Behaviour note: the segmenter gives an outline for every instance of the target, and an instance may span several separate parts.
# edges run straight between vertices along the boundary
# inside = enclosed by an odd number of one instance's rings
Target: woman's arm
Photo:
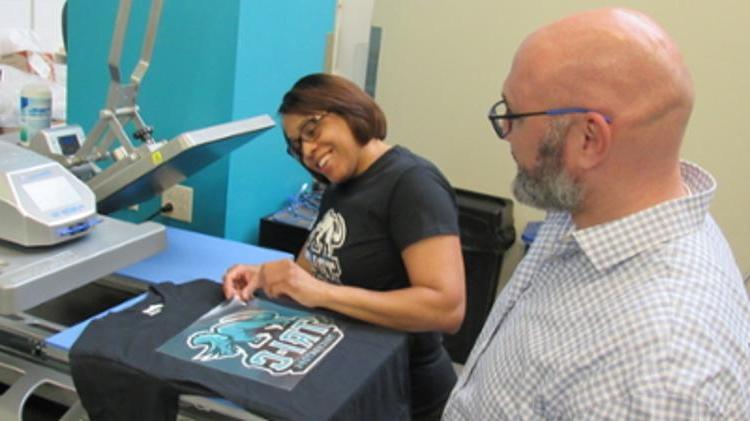
[[[403,250],[402,255],[410,282],[410,287],[382,292],[356,287],[337,285],[316,279],[309,274],[310,264],[300,255],[297,264],[288,260],[274,262],[262,265],[258,273],[258,285],[271,297],[287,295],[306,306],[326,308],[367,322],[405,331],[439,331],[453,333],[458,330],[463,320],[465,309],[465,291],[464,268],[459,237],[455,235],[441,235],[420,240]]]
[[[454,333],[460,328],[465,312],[465,280],[463,260],[458,236],[446,235],[423,239],[407,247],[402,254],[411,285],[407,288],[383,292],[367,290],[362,288],[332,285],[327,289],[322,306],[361,320],[405,331],[428,331],[433,330],[450,333]]]

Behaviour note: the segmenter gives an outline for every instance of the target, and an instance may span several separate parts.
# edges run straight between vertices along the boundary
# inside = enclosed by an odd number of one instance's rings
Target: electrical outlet
[[[172,211],[163,213],[163,215],[174,219],[183,221],[188,223],[192,223],[192,220],[193,188],[178,184],[162,192],[161,203],[163,207],[166,203],[171,203],[173,207]]]

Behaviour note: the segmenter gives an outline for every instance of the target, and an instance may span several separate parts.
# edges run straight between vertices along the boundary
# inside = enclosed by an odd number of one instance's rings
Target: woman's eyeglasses
[[[295,139],[286,138],[287,142],[287,153],[297,159],[301,159],[302,147],[303,143],[308,143],[315,140],[319,134],[319,126],[321,121],[329,112],[325,112],[320,114],[312,116],[303,123],[300,128],[298,137]]]

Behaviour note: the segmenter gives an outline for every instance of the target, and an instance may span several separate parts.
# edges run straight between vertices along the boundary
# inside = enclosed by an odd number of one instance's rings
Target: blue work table
[[[219,282],[227,268],[236,263],[259,264],[270,261],[293,257],[287,253],[171,227],[166,228],[167,245],[165,250],[151,257],[115,272],[120,275],[151,283],[169,282],[182,283],[201,278],[210,279]],[[145,292],[110,309],[47,338],[46,345],[69,351],[75,341],[91,320],[102,317],[111,312],[120,311],[133,305],[145,297]]]

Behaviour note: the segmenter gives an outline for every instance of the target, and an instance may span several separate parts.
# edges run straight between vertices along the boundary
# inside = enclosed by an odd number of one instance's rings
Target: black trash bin
[[[500,272],[504,254],[515,241],[515,230],[513,224],[513,200],[460,189],[455,189],[459,210],[459,223],[466,278],[466,312],[463,324],[458,332],[452,335],[444,334],[444,344],[453,361],[464,364],[483,326],[495,300]]]

